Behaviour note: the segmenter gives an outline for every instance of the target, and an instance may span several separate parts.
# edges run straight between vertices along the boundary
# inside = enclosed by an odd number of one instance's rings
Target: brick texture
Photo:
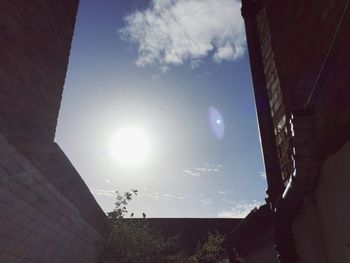
[[[285,184],[287,183],[289,178],[293,171],[293,165],[292,160],[290,157],[290,147],[289,143],[291,135],[290,128],[287,121],[289,116],[288,112],[286,110],[284,97],[282,92],[279,74],[276,66],[274,53],[272,49],[271,40],[271,35],[267,18],[266,10],[264,7],[257,16],[257,22],[263,62],[267,82],[267,86],[269,97],[271,114],[274,126],[274,132],[281,172]]]
[[[78,4],[78,0],[47,1],[35,0],[31,1],[13,0],[3,0],[0,4],[0,163],[0,262],[97,262],[97,247],[104,239],[108,233],[107,218],[80,176],[58,145],[53,142],[66,73]]]
[[[286,181],[293,172],[293,168],[290,156],[291,152],[289,141],[291,134],[289,122],[292,111],[303,108],[307,106],[315,110],[318,117],[319,132],[315,133],[323,144],[321,155],[323,159],[341,147],[350,137],[350,68],[349,64],[350,58],[350,9],[346,12],[338,33],[336,34],[338,25],[346,4],[347,0],[319,1],[314,0],[308,1],[294,0],[287,3],[281,2],[266,1],[263,8],[257,16],[261,47],[270,99],[271,113],[273,118],[280,163],[283,176]],[[314,89],[315,84],[322,67],[324,68]],[[331,50],[330,46],[335,35],[335,40]],[[330,50],[328,59],[325,57]]]
[[[0,150],[1,154],[0,161],[0,262],[97,262],[98,254],[98,246],[103,240],[102,235],[85,220],[81,213],[71,201],[64,195],[33,165],[0,135]]]
[[[9,137],[33,137],[49,141],[54,139],[56,125],[66,71],[78,4],[78,0],[46,1],[36,0],[32,1],[12,0],[2,0],[0,4],[0,85],[1,89],[0,98],[0,132]]]

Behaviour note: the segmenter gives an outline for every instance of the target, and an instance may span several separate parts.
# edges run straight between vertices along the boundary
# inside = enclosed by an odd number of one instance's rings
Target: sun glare
[[[141,129],[133,127],[125,127],[116,132],[112,140],[111,147],[112,156],[117,160],[119,164],[129,166],[139,165],[145,162],[150,152],[150,143],[147,134]]]

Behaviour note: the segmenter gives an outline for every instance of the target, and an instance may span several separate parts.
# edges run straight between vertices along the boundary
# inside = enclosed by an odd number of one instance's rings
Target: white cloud
[[[108,190],[98,189],[90,188],[91,193],[95,195],[99,195],[102,196],[100,195],[111,197],[116,197],[116,195],[115,190]]]
[[[157,194],[143,194],[143,196],[145,196],[155,200],[158,200],[162,198],[160,197],[159,193],[155,193]]]
[[[186,60],[190,62],[192,67],[197,67],[202,59],[208,55],[212,55],[213,60],[218,63],[224,60],[232,61],[242,56],[245,51],[245,34],[243,21],[240,12],[240,2],[236,0],[152,0],[150,7],[144,10],[136,11],[125,17],[125,27],[120,30],[121,35],[124,40],[134,43],[138,46],[138,58],[136,62],[137,66],[155,65],[159,65],[163,72],[167,71],[169,65],[178,65],[183,64]]]
[[[163,196],[169,198],[174,198],[172,199],[177,198],[175,195],[171,194],[163,193]]]
[[[242,218],[246,217],[249,213],[251,211],[255,208],[260,206],[264,203],[256,200],[252,200],[251,202],[247,202],[237,203],[228,210],[226,210],[222,211],[217,214],[217,217],[222,218]]]
[[[219,169],[216,167],[208,167],[210,168],[206,167],[197,167],[193,169],[197,170],[195,171],[204,172],[208,172],[206,173],[211,172],[219,172]]]
[[[160,201],[167,200],[178,200],[193,199],[197,199],[199,198],[191,194],[177,193],[171,194],[173,193],[161,193],[155,192],[157,193],[144,193],[141,195],[139,196],[143,196],[151,199]]]
[[[203,198],[205,199],[201,199],[200,201],[203,205],[207,205],[212,204],[212,199],[208,198]]]
[[[183,170],[183,172],[184,173],[191,176],[196,177],[197,177],[201,178],[202,176],[202,174],[200,172],[196,171],[188,170],[190,169],[187,169]]]
[[[215,165],[205,164],[205,166],[203,167],[196,167],[191,169],[187,169],[183,170],[183,174],[184,173],[191,176],[196,177],[197,177],[201,178],[204,174],[217,173],[218,173],[223,166],[219,164],[220,165]]]
[[[225,195],[232,194],[235,192],[231,190],[219,190],[217,193],[221,195]]]

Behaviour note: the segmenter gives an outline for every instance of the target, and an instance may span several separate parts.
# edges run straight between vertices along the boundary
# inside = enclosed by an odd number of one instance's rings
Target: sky
[[[55,139],[78,171],[104,212],[113,211],[117,191],[123,192],[138,189],[139,193],[129,205],[129,211],[140,217],[144,211],[148,217],[189,217],[204,218],[227,217],[243,217],[252,209],[264,201],[266,184],[258,131],[243,21],[240,15],[240,2],[233,0],[80,0]],[[130,138],[135,151],[129,151]],[[143,136],[132,137],[133,131]],[[141,155],[139,162],[134,161]]]

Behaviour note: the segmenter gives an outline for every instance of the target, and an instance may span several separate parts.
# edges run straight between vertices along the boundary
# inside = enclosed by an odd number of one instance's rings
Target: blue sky
[[[264,199],[266,184],[264,177],[251,80],[243,28],[239,10],[240,4],[234,0],[193,0],[111,1],[80,0],[79,8],[56,134],[56,140],[79,172],[105,212],[113,210],[115,190],[124,191],[137,189],[141,192],[131,203],[129,208],[138,217],[143,211],[150,217],[217,217],[242,216]],[[130,167],[118,162],[111,153],[111,143],[116,133],[126,127],[137,127],[146,133],[149,140],[150,152],[143,163]],[[209,108],[214,115],[210,119]]]

